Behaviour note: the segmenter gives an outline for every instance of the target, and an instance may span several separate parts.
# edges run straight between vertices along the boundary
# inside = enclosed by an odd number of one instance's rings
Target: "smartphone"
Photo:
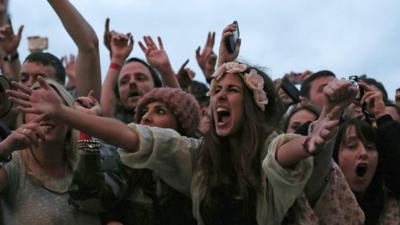
[[[28,37],[28,48],[30,52],[40,52],[46,49],[48,49],[48,38],[46,37],[35,36],[32,36]]]
[[[12,103],[9,99],[6,93],[6,91],[8,88],[9,90],[11,85],[9,80],[2,75],[0,75],[0,118],[6,116],[11,109],[12,107]]]
[[[288,77],[284,77],[282,80],[281,88],[283,89],[288,96],[292,99],[295,104],[299,102],[300,100],[300,93],[299,91],[294,84],[291,83],[287,78]]]
[[[237,20],[232,23],[236,25],[236,31],[226,39],[226,44],[227,50],[231,53],[233,53],[235,50],[237,42],[240,36],[239,28]]]

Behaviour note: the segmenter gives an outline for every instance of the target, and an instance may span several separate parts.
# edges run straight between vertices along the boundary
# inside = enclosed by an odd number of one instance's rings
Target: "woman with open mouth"
[[[382,170],[381,166],[377,167],[379,163],[386,163],[379,159],[379,153],[377,147],[378,134],[376,129],[366,122],[362,120],[354,118],[347,121],[340,126],[335,146],[334,157],[343,173],[360,206],[364,211],[366,218],[365,224],[400,224],[400,215],[399,217],[400,207],[399,200],[394,193],[384,186]]]

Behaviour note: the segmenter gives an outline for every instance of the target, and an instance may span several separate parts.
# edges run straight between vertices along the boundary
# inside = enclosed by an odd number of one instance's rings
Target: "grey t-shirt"
[[[58,193],[47,189],[25,172],[25,166],[19,153],[13,155],[13,160],[4,166],[4,168],[8,176],[8,185],[1,195],[1,210],[3,213],[3,224],[12,225],[71,225],[82,225],[101,224],[97,215],[80,212],[74,209],[68,202],[68,193]],[[65,178],[55,179],[55,183],[65,184],[65,179],[69,179],[67,175]]]

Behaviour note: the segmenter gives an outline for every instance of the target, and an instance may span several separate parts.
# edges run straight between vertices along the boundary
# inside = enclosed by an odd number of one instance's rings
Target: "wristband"
[[[120,65],[116,63],[111,63],[110,65],[110,69],[113,69],[119,71],[121,69],[121,65]]]
[[[79,140],[90,140],[93,138],[91,136],[83,132],[80,132],[80,135]]]
[[[3,57],[3,60],[7,62],[10,62],[14,61],[19,58],[19,55],[17,51],[15,54],[11,55],[7,55]]]

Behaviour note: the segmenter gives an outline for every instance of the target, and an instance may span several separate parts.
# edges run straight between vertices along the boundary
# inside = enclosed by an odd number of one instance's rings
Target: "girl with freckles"
[[[293,134],[285,134],[278,136],[274,131],[273,125],[279,120],[280,114],[276,112],[278,101],[270,79],[259,70],[236,62],[229,62],[221,65],[214,73],[210,91],[211,103],[211,128],[203,139],[187,138],[173,130],[151,127],[132,123],[127,126],[113,119],[87,115],[62,105],[48,85],[39,78],[42,88],[35,90],[31,90],[21,85],[16,84],[25,94],[15,91],[8,92],[14,102],[18,103],[21,111],[46,115],[45,117],[59,121],[120,147],[119,152],[123,164],[134,169],[146,168],[154,171],[167,183],[177,190],[191,197],[193,202],[193,214],[199,224],[280,224],[288,210],[302,193],[312,171],[313,165],[312,155],[319,153],[326,141],[331,138],[337,122],[329,117],[316,123],[312,132],[307,137]],[[22,95],[29,94],[29,100]]]

